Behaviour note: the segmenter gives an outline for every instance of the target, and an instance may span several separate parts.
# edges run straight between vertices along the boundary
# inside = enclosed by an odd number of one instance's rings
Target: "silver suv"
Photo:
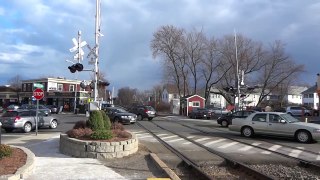
[[[286,113],[287,113],[293,116],[302,116],[302,115],[306,116],[310,116],[311,114],[311,112],[307,109],[303,107],[299,106],[288,106],[286,109]]]
[[[30,110],[14,110],[12,111],[8,111],[3,114],[0,118],[0,122],[2,123],[2,128],[7,132],[11,132],[15,129],[20,129],[24,131],[25,133],[30,132],[30,131],[35,129],[36,125],[36,111]],[[58,123],[59,123],[56,117],[46,115],[44,112],[39,112],[38,115],[39,120],[38,121],[38,127],[42,127],[47,126],[52,129],[58,128],[57,127]]]

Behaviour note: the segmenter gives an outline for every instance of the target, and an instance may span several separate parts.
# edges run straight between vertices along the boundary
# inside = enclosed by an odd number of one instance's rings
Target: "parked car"
[[[196,119],[200,118],[203,119],[201,118],[211,119],[211,118],[214,114],[213,112],[208,109],[204,108],[195,108],[190,112],[189,113],[189,118],[193,118]]]
[[[219,116],[224,115],[232,113],[231,112],[225,108],[215,107],[208,107],[207,109],[211,110],[214,114]]]
[[[19,109],[31,110],[35,110],[37,109],[36,105],[24,104],[22,104]],[[51,109],[50,109],[43,105],[39,105],[38,110],[39,108],[39,111],[43,112],[47,115],[50,115],[51,113]]]
[[[124,124],[131,124],[135,123],[137,119],[137,115],[132,113],[128,112],[125,110],[121,108],[115,107],[106,107],[105,110],[110,119],[113,123],[116,122],[118,122]]]
[[[306,109],[305,107],[299,106],[290,106],[286,107],[286,113],[287,113],[293,116],[302,116],[302,115],[306,116],[310,116],[312,114],[310,110]]]
[[[3,113],[4,109],[1,105],[0,108],[0,113]]]
[[[144,118],[148,118],[148,120],[152,120],[155,116],[156,118],[156,113],[155,109],[151,106],[145,105],[136,105],[138,106],[134,106],[130,108],[129,107],[129,112],[133,113],[137,115],[137,120],[143,120]]]
[[[240,111],[236,111],[232,113],[228,114],[222,116],[217,119],[217,123],[224,127],[228,127],[231,123],[232,125],[232,119],[237,118],[245,118],[251,114],[255,112],[256,112],[258,111],[250,110],[242,110]]]
[[[11,132],[15,129],[20,129],[27,133],[36,128],[36,111],[32,110],[23,110],[20,109],[16,110],[11,110],[7,111],[0,117],[0,121],[2,124],[2,128],[7,132]],[[54,129],[58,126],[59,122],[57,118],[50,115],[47,115],[43,112],[38,111],[38,119],[39,117],[38,123],[38,127],[44,127],[48,126],[49,128]]]
[[[320,125],[312,123],[301,122],[294,117],[286,113],[276,112],[257,112],[253,113],[244,119],[236,118],[232,120],[232,125],[229,125],[229,129],[232,131],[242,132],[240,134],[246,137],[251,137],[257,134],[271,135],[280,137],[288,137],[295,138],[298,142],[305,143],[311,142],[313,140],[320,140]]]
[[[5,108],[5,111],[12,110],[18,110],[16,109],[20,108],[20,106],[15,104],[12,104]]]
[[[58,114],[59,113],[59,109],[58,106],[54,105],[46,105],[47,108],[51,110],[51,113]]]

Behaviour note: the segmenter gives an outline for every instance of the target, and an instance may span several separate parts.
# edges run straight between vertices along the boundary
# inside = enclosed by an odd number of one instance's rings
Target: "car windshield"
[[[116,109],[116,112],[121,113],[128,112],[126,110],[122,109],[118,108],[120,109]]]
[[[150,111],[154,111],[153,107],[149,106],[146,106],[146,109]]]
[[[283,114],[280,116],[288,122],[291,123],[299,122],[299,120],[292,116],[288,114]]]

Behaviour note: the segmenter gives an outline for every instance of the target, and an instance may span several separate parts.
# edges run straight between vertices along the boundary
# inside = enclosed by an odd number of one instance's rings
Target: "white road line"
[[[194,136],[187,136],[189,137],[186,137],[190,139],[196,137]]]
[[[136,134],[143,133],[146,131],[131,131]]]
[[[262,143],[252,143],[253,146],[258,146]]]
[[[142,138],[147,138],[154,137],[150,135],[147,135],[143,136],[138,136],[138,138],[144,139]]]
[[[304,150],[306,148],[304,147],[296,147],[296,148]]]
[[[182,143],[185,145],[191,144],[191,142],[184,142],[186,143]]]
[[[142,133],[140,134],[135,134],[138,136],[151,135],[148,133]]]
[[[272,151],[276,151],[278,149],[282,147],[283,146],[277,145],[273,145],[272,147],[268,148],[268,149]]]
[[[320,160],[320,152],[317,154],[319,154],[316,159],[316,160]]]
[[[301,153],[303,152],[300,150],[292,150],[290,154],[288,155],[294,157],[298,157],[300,154]]]
[[[167,134],[159,134],[156,136],[165,136],[169,134]]]
[[[264,154],[271,154],[271,152],[269,151],[264,151],[260,153]]]
[[[211,138],[209,138],[201,138],[194,141],[199,142],[207,140]]]
[[[247,151],[253,148],[253,146],[249,146],[247,145],[244,147],[239,149],[239,151]]]
[[[161,138],[162,140],[167,139],[174,138],[175,137],[179,137],[176,135],[172,135],[174,136],[169,136]]]
[[[218,148],[222,149],[235,145],[239,143],[237,142],[233,142],[226,144],[219,147]]]
[[[217,139],[219,140],[212,141],[204,144],[204,146],[208,146],[212,144],[218,143],[226,140],[227,139]]]
[[[170,143],[171,142],[175,142],[185,140],[182,138],[178,138],[180,139],[176,139],[167,141],[166,142]]]

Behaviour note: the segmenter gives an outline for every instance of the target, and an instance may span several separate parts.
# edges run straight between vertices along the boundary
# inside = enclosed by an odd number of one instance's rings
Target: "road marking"
[[[239,149],[239,151],[247,151],[253,148],[253,146],[249,146],[247,145],[244,147]]]
[[[239,143],[240,142],[233,142],[226,144],[219,147],[218,148],[222,149],[235,145]]]
[[[252,143],[253,146],[258,146],[262,143]]]
[[[300,154],[301,153],[303,152],[300,150],[292,150],[290,154],[288,155],[294,157],[298,157]]]
[[[272,147],[268,148],[268,149],[272,151],[276,151],[278,149],[282,147],[283,146],[277,145],[273,145]]]
[[[137,136],[150,135],[149,133],[142,133],[140,134],[136,134]]]
[[[212,144],[218,143],[226,140],[227,139],[217,139],[219,140],[212,141],[204,144],[204,146],[208,146]]]
[[[188,136],[187,138],[191,139],[195,137],[196,136]]]
[[[172,135],[174,136],[169,136],[161,138],[162,140],[167,139],[174,138],[175,137],[179,137],[176,135]]]
[[[201,138],[194,141],[199,142],[207,140],[211,138],[209,138]]]
[[[295,147],[302,150],[303,150],[306,148],[304,147]]]
[[[160,136],[158,137],[169,135],[167,134],[159,134],[156,136]]]
[[[320,152],[317,154],[319,154],[316,159],[316,160],[320,160]]]
[[[139,136],[137,137],[142,139],[145,138],[154,137],[150,135],[146,135],[144,136]]]
[[[264,151],[260,153],[264,154],[271,154],[271,152],[269,151]]]
[[[175,142],[180,141],[185,139],[182,138],[178,138],[180,139],[176,139],[167,141],[166,142],[170,143],[171,142]]]
[[[143,133],[146,131],[131,131],[136,134]]]

